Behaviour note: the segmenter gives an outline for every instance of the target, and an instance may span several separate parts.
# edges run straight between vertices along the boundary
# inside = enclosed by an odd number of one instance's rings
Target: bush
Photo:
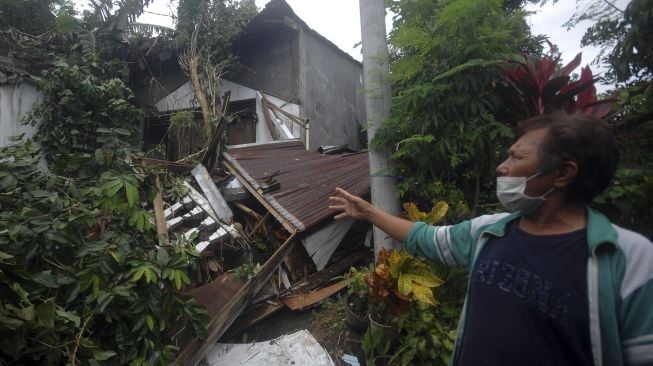
[[[39,168],[39,152],[29,140],[0,149],[0,280],[0,364],[133,364],[169,364],[183,340],[173,336],[186,329],[189,336],[204,337],[204,310],[191,299],[178,293],[184,284],[190,284],[189,271],[195,267],[197,254],[192,247],[180,242],[178,246],[158,247],[156,233],[151,224],[152,214],[139,206],[140,197],[151,197],[153,185],[144,173],[129,165],[123,150],[104,147],[95,155],[71,154],[70,164],[74,175],[55,175]],[[97,159],[111,153],[114,159]]]

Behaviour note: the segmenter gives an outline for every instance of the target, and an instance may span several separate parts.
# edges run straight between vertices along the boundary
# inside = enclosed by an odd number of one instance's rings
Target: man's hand
[[[375,207],[370,203],[340,188],[336,188],[337,195],[329,197],[332,204],[328,208],[338,213],[333,217],[336,219],[351,218],[368,221],[398,241],[404,241],[407,235],[414,223],[410,221],[389,214],[382,210]]]
[[[336,219],[341,219],[350,217],[359,220],[364,220],[369,221],[371,211],[373,210],[373,206],[369,203],[361,198],[353,195],[346,191],[340,188],[336,188],[337,194],[339,195],[328,197],[331,202],[329,209],[339,212],[333,217]]]

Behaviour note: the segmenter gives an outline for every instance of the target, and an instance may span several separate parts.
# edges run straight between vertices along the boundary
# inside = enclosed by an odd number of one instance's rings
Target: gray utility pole
[[[360,10],[362,42],[364,84],[365,96],[365,107],[367,122],[367,131],[369,151],[371,191],[372,204],[377,207],[394,215],[399,213],[399,203],[395,195],[395,179],[390,161],[391,146],[384,146],[379,149],[373,149],[371,143],[377,130],[384,119],[390,116],[391,110],[391,92],[389,78],[389,60],[386,37],[384,0],[359,0]],[[382,231],[374,226],[374,250],[376,258],[382,248],[397,248],[401,245],[390,238]]]

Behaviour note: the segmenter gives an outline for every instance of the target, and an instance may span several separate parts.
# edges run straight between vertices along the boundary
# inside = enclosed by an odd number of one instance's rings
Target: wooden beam
[[[213,316],[207,328],[207,337],[204,341],[194,340],[187,346],[183,350],[178,356],[174,363],[183,365],[194,366],[198,364],[204,357],[209,350],[234,321],[269,278],[285,256],[292,250],[297,232],[295,231],[276,251],[266,262],[263,266],[233,297],[219,312]]]
[[[135,164],[145,166],[152,166],[159,167],[166,170],[179,173],[186,173],[191,171],[194,166],[189,164],[184,164],[176,162],[169,161],[156,159],[141,157],[134,157],[133,160]]]
[[[162,189],[159,175],[157,174],[155,178],[156,194],[153,203],[155,216],[155,220],[158,238],[161,245],[169,245],[169,240],[167,227],[165,215],[163,205],[162,193]]]
[[[316,291],[308,293],[303,293],[287,296],[281,300],[292,310],[302,310],[315,304],[336,293],[346,287],[347,284],[344,280]]]
[[[279,140],[279,132],[277,131],[276,124],[274,123],[270,114],[269,105],[270,104],[261,92],[259,90],[258,95],[260,95],[261,105],[263,110],[264,118],[265,120],[271,135],[274,140]]]
[[[368,249],[364,249],[351,252],[342,259],[321,271],[311,275],[305,280],[295,286],[289,291],[285,291],[283,296],[290,297],[300,293],[306,293],[315,289],[324,283],[328,283],[338,276],[349,270],[350,267],[368,257],[373,261],[373,257]],[[287,306],[281,301],[276,300],[273,304],[258,305],[251,309],[245,311],[238,319],[225,333],[221,339],[228,340],[255,324],[274,314]]]

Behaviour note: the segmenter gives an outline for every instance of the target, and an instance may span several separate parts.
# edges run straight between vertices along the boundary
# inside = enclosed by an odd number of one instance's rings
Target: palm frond
[[[175,33],[175,29],[169,27],[153,24],[141,23],[137,22],[129,23],[127,30],[132,34],[136,33],[145,34],[150,36],[157,35],[171,35]]]

